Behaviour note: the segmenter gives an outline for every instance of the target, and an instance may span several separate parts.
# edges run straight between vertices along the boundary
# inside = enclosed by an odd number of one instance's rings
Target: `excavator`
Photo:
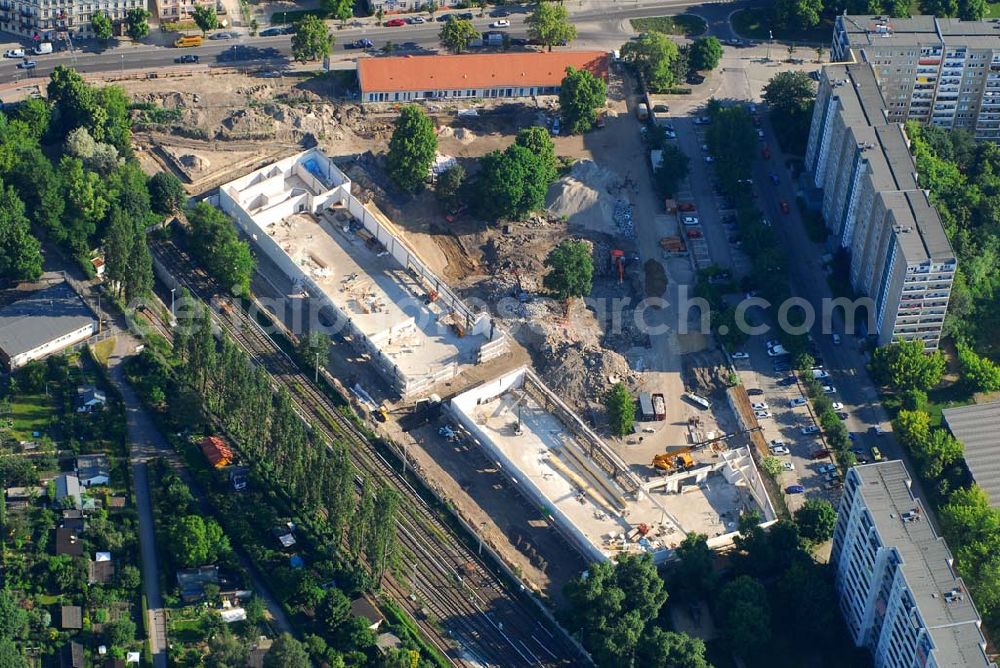
[[[687,470],[695,464],[691,452],[717,442],[724,441],[734,437],[760,430],[758,426],[753,428],[726,434],[690,445],[669,453],[663,453],[655,455],[651,464],[656,469],[667,471]]]

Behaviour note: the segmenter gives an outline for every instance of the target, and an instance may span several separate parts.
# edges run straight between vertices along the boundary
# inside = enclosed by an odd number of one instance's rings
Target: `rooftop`
[[[952,556],[943,538],[937,536],[926,517],[921,502],[911,494],[909,475],[900,459],[859,466],[853,469],[861,481],[859,491],[871,516],[883,544],[896,549],[902,561],[901,569],[924,624],[935,644],[937,666],[985,666],[989,664],[979,643],[984,642],[978,628],[980,617],[964,584],[951,567]]]
[[[963,21],[956,18],[937,18],[927,15],[922,15],[905,18],[894,18],[876,15],[848,15],[837,18],[848,37],[852,46],[878,46],[883,45],[895,47],[911,45],[964,44],[971,46],[996,46],[996,39],[1000,34],[1000,26],[990,21]]]
[[[976,483],[987,492],[993,507],[1000,507],[1000,432],[997,427],[1000,423],[1000,400],[987,403],[943,409],[944,420],[953,435],[964,445],[965,461]]]
[[[268,233],[299,269],[306,274],[325,295],[350,321],[350,325],[377,346],[379,354],[387,358],[408,378],[420,377],[443,365],[472,363],[485,337],[469,335],[459,336],[451,325],[454,314],[441,303],[427,301],[427,289],[379,245],[372,244],[363,229],[346,228],[325,214],[317,217],[307,213],[296,213],[268,228]]]
[[[62,527],[56,528],[56,545],[55,549],[56,555],[82,556],[84,552],[83,548],[83,544],[78,535],[78,530],[74,528]]]
[[[504,53],[361,58],[358,62],[358,74],[361,90],[365,92],[378,91],[411,91],[490,88],[500,86],[540,86],[545,87],[560,86],[568,67],[588,70],[596,76],[607,79],[608,53],[601,51],[556,51],[552,52]]]
[[[9,358],[29,352],[48,342],[78,330],[89,324],[96,326],[96,321],[90,310],[68,284],[62,282],[32,293],[27,297],[4,307],[0,308],[0,348]]]
[[[60,624],[63,629],[82,629],[82,610],[80,606],[69,606],[63,605],[60,610],[61,614],[61,619]]]

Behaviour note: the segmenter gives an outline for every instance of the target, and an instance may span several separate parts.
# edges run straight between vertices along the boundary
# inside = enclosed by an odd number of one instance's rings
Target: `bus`
[[[688,392],[683,395],[688,400],[706,410],[711,408],[711,402],[705,398],[700,396],[693,393]]]
[[[200,46],[202,43],[202,37],[198,35],[192,35],[188,36],[181,36],[174,42],[174,46],[179,48],[194,47]]]

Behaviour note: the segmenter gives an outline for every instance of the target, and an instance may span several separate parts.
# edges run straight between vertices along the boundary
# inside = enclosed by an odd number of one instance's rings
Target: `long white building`
[[[822,214],[829,230],[850,256],[850,282],[855,291],[874,300],[875,332],[880,346],[898,340],[921,340],[928,351],[937,349],[958,261],[946,236],[938,214],[917,182],[916,169],[902,124],[887,119],[886,106],[870,67],[860,64],[827,66],[823,69],[811,125],[805,163],[814,185],[823,191]]]
[[[136,8],[146,8],[146,3],[142,0],[0,0],[0,31],[8,32],[44,41],[95,36],[91,23],[94,14],[105,13],[115,25],[123,23],[129,11]]]
[[[943,539],[936,534],[919,500],[912,495],[909,476],[902,462],[897,460],[851,468],[847,473],[831,553],[839,604],[854,644],[872,651],[876,668],[996,667],[986,656],[980,617],[965,585],[954,569],[953,557]]]

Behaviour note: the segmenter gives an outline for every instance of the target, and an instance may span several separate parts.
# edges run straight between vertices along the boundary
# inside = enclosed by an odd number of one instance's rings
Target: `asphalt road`
[[[0,82],[47,77],[57,65],[71,66],[84,73],[158,69],[165,67],[231,67],[234,63],[241,67],[253,68],[262,67],[278,68],[291,64],[290,36],[254,37],[245,34],[236,40],[205,40],[201,47],[182,49],[149,44],[121,46],[97,51],[90,45],[82,49],[31,57],[38,65],[29,73],[17,68],[18,59],[4,59],[0,64]],[[345,49],[343,45],[364,37],[373,41],[377,49],[389,42],[400,47],[396,53],[416,53],[436,51],[440,47],[438,35],[443,23],[433,21],[425,24],[394,27],[363,25],[331,30],[336,40],[332,54],[338,58],[353,58],[361,53]],[[736,9],[746,6],[748,2],[699,3],[686,0],[666,0],[653,6],[631,5],[617,2],[607,9],[588,9],[572,13],[573,23],[613,22],[632,18],[677,14],[693,7],[714,25]],[[524,22],[529,8],[511,5],[511,27],[505,30],[513,37],[523,37],[527,34]],[[618,31],[583,25],[576,42],[605,41]],[[185,54],[199,55],[200,63],[196,66],[175,64],[174,59]],[[496,18],[475,16],[473,24],[484,32]]]

